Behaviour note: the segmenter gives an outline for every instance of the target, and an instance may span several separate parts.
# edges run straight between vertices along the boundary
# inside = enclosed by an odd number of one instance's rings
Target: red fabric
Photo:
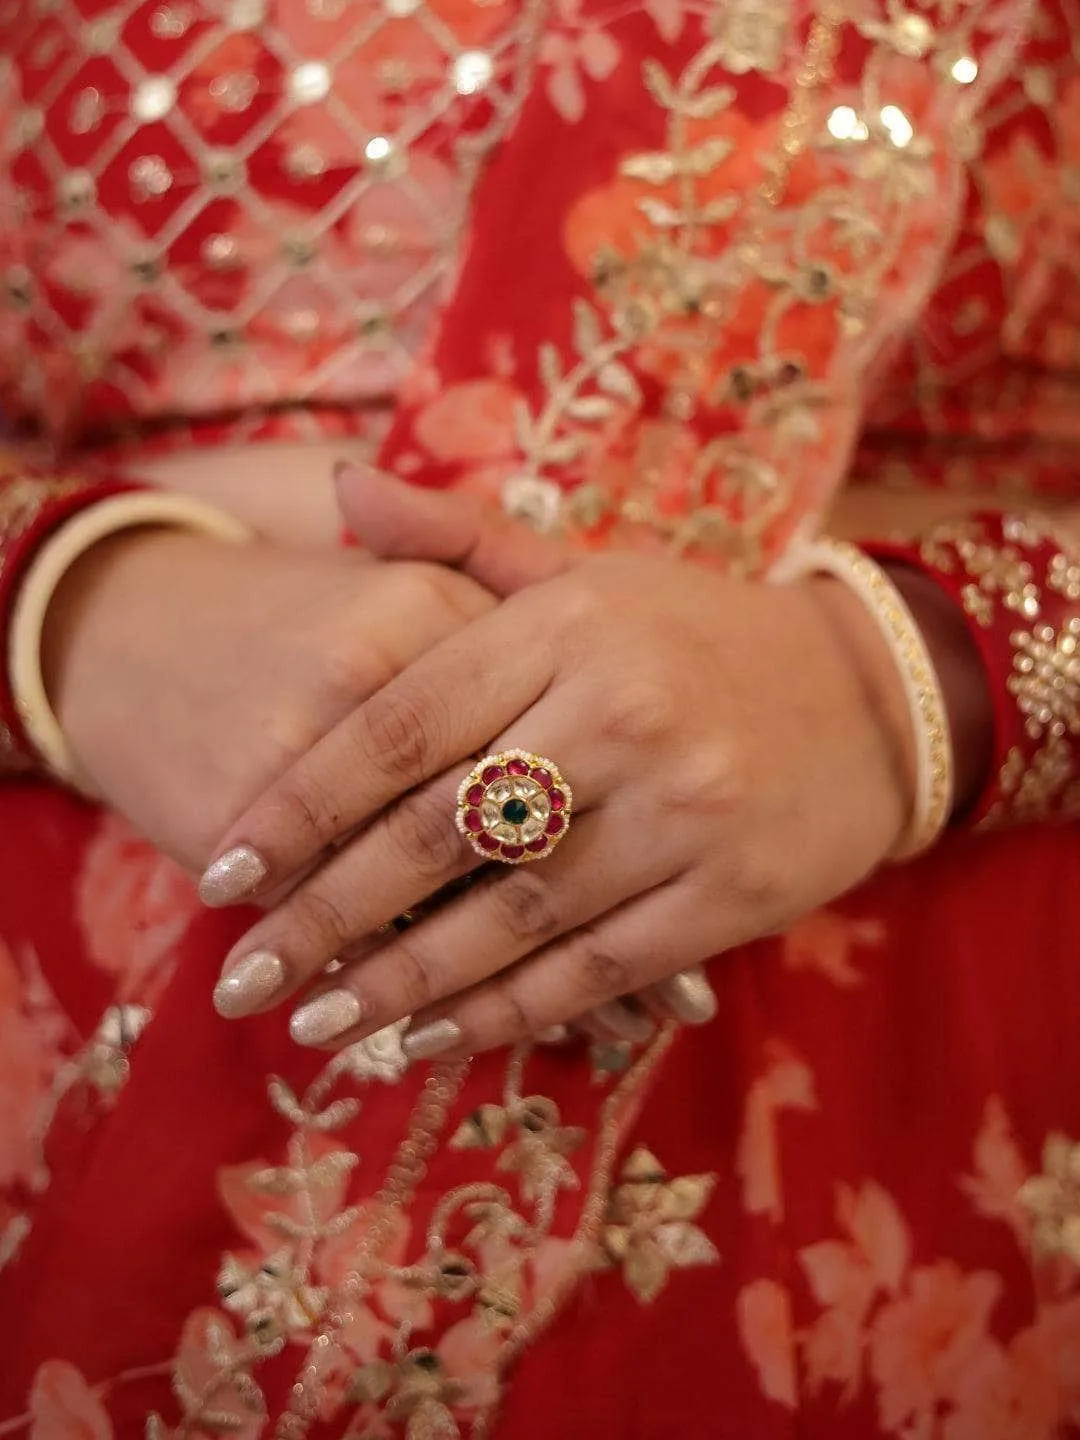
[[[1080,1417],[1080,1281],[1063,1226],[1080,1209],[1070,1137],[1080,1134],[1075,946],[1080,842],[1069,828],[953,842],[770,939],[713,963],[719,1019],[597,1076],[582,1048],[485,1057],[470,1070],[436,1141],[390,1165],[429,1072],[388,1083],[320,1069],[288,1043],[281,1016],[231,1025],[213,1016],[208,990],[244,918],[203,914],[189,882],[116,817],[38,785],[10,785],[0,798],[0,1228],[0,1425],[39,1440],[137,1440],[199,1440],[225,1432],[245,1440],[719,1436],[721,1440],[1057,1440]],[[1075,442],[1077,71],[1071,10],[1020,4],[841,7],[833,67],[806,68],[806,46],[833,6],[676,0],[599,4],[169,5],[86,1],[56,9],[14,6],[0,22],[9,83],[0,87],[0,240],[7,300],[0,314],[0,385],[17,419],[62,449],[134,434],[248,436],[398,405],[383,461],[422,484],[460,484],[597,542],[680,549],[757,572],[830,504],[867,429],[900,470],[924,459],[932,480],[1037,447],[1018,478],[1063,486]],[[496,88],[478,97],[448,84],[456,60],[479,49],[493,63]],[[466,144],[491,105],[506,140],[485,170]],[[416,1190],[379,1231],[371,1197],[403,1171]],[[409,152],[382,171],[379,145],[405,136]],[[311,1413],[289,1419],[297,1387],[315,1383]]]

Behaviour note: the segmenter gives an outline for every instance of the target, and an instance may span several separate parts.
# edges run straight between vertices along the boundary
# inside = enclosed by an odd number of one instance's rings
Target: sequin
[[[236,239],[226,234],[218,233],[208,237],[202,244],[201,253],[207,264],[216,269],[222,269],[236,263],[239,249]]]
[[[254,75],[244,72],[234,72],[215,77],[210,83],[209,90],[211,95],[224,109],[239,114],[249,108],[258,90],[258,83]]]
[[[171,187],[173,180],[172,173],[162,158],[157,155],[145,155],[133,161],[128,172],[133,194],[139,199],[146,200],[164,195]]]
[[[310,61],[297,66],[289,75],[287,89],[294,102],[300,105],[311,105],[320,102],[329,94],[331,86],[331,72],[326,64],[316,61]]]
[[[451,68],[452,80],[456,90],[463,95],[471,95],[484,89],[492,78],[494,66],[491,56],[485,51],[477,50],[463,51],[455,60]]]
[[[390,139],[384,136],[375,136],[368,141],[364,148],[365,158],[374,165],[383,164],[392,157],[394,147]]]
[[[150,29],[155,36],[161,39],[175,40],[181,38],[187,31],[191,23],[190,11],[186,7],[170,6],[163,6],[154,11],[150,19]]]
[[[73,133],[81,135],[91,132],[101,121],[104,111],[104,104],[100,91],[94,87],[85,87],[74,98],[69,115],[69,126]]]
[[[154,76],[146,79],[137,86],[132,95],[131,106],[132,114],[143,123],[149,123],[160,119],[169,113],[176,101],[176,84],[167,76]]]

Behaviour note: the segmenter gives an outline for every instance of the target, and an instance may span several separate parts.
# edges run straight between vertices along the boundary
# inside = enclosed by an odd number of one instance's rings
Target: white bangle
[[[826,574],[841,582],[861,600],[890,650],[903,687],[910,714],[916,754],[916,789],[909,825],[890,858],[901,861],[921,853],[935,843],[950,819],[953,804],[954,778],[953,750],[947,710],[937,673],[918,624],[899,591],[884,570],[854,545],[829,539],[822,539],[797,550],[784,565],[783,579],[798,580],[812,574]]]
[[[8,639],[8,675],[12,696],[28,738],[54,777],[79,790],[90,799],[98,797],[81,775],[47,695],[42,669],[41,648],[46,615],[57,588],[72,565],[98,542],[126,529],[139,526],[171,526],[191,529],[231,544],[251,539],[251,532],[234,517],[198,499],[177,493],[136,491],[113,496],[76,513],[56,530],[38,550],[20,583],[13,609]]]

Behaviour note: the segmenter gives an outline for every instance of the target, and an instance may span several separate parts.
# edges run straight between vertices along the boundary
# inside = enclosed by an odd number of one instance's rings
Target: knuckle
[[[488,607],[484,590],[466,576],[444,566],[424,564],[418,566],[421,595],[446,612],[450,619],[462,623],[471,620]]]
[[[662,791],[658,794],[658,808],[672,814],[689,814],[719,822],[736,815],[742,810],[746,797],[747,767],[736,762],[733,752],[716,745],[696,749],[669,768]]]
[[[396,1008],[402,1011],[418,1011],[430,1005],[439,994],[435,964],[414,939],[401,937],[394,943],[393,952],[395,964],[394,985],[399,987],[403,1003]]]
[[[371,699],[360,713],[363,718],[362,743],[360,748],[368,763],[373,763],[390,776],[416,778],[424,776],[432,753],[433,713],[428,698],[400,680]]]
[[[726,883],[729,901],[735,901],[735,907],[757,920],[769,920],[786,913],[790,900],[783,868],[776,855],[768,853],[765,847],[742,848],[734,858]]]
[[[433,793],[418,792],[381,818],[385,841],[402,862],[425,877],[434,876],[441,881],[448,871],[458,872],[466,855],[466,847],[454,824],[450,806]]]
[[[518,980],[512,977],[504,981],[498,988],[498,1000],[501,1013],[500,1032],[505,1042],[532,1036],[544,1028],[526,997]]]
[[[548,941],[562,931],[560,909],[549,884],[541,876],[523,871],[518,871],[508,876],[499,878],[492,884],[491,891],[496,925],[517,943],[534,948]]]
[[[322,782],[309,773],[282,782],[275,797],[274,808],[275,826],[292,841],[299,839],[305,846],[321,847],[337,834],[341,826],[342,814],[338,797]]]
[[[675,722],[675,701],[671,688],[656,679],[639,677],[622,685],[608,697],[603,728],[606,740],[633,748],[650,746],[668,733]]]
[[[344,943],[353,938],[356,928],[355,917],[349,915],[340,898],[326,888],[312,887],[299,891],[288,904],[288,924],[305,951],[329,954],[341,948]]]
[[[631,992],[635,988],[632,967],[628,961],[597,942],[594,937],[586,934],[580,938],[577,966],[583,992],[590,1002],[594,1000],[607,1000],[614,996]]]

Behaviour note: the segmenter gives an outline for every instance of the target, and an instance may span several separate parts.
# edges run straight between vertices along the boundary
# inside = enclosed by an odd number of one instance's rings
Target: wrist
[[[821,614],[833,640],[844,653],[848,669],[857,683],[863,710],[881,743],[876,752],[884,757],[879,788],[884,787],[896,814],[896,829],[887,853],[900,843],[916,790],[918,762],[909,705],[893,655],[882,642],[881,632],[862,599],[840,580],[828,575],[810,575],[805,582],[806,590]]]

